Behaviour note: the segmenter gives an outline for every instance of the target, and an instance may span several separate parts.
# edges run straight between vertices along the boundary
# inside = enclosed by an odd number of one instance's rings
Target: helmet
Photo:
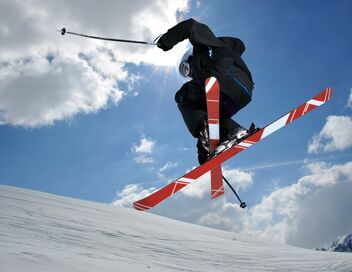
[[[181,59],[179,66],[179,73],[184,77],[191,77],[192,69],[191,64],[193,57],[193,50],[191,47],[190,49],[186,51]]]

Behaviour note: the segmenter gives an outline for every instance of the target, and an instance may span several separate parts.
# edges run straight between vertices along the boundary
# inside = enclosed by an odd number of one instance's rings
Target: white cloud
[[[189,185],[182,190],[181,193],[188,197],[193,197],[201,199],[207,196],[210,197],[210,173],[208,172],[197,180],[197,181]],[[233,187],[239,189],[244,190],[252,185],[253,173],[245,172],[238,169],[234,169],[228,170],[225,169],[223,172],[224,176],[232,183]]]
[[[123,190],[118,192],[117,193],[117,197],[118,199],[112,203],[113,205],[121,207],[132,207],[133,202],[139,199],[145,198],[146,197],[152,193],[155,189],[156,188],[152,187],[148,189],[144,189],[140,186],[135,184],[131,184],[126,186],[125,186]]]
[[[294,245],[310,248],[322,245],[341,234],[350,232],[352,227],[352,216],[351,212],[352,200],[351,196],[352,188],[352,162],[339,165],[332,165],[322,162],[307,164],[308,173],[292,185],[274,190],[255,206],[245,209],[241,209],[231,192],[227,188],[225,196],[210,201],[210,186],[209,175],[205,175],[200,179],[189,185],[166,201],[153,208],[151,212],[185,221],[204,225],[235,232],[247,234]],[[253,173],[249,173],[236,169],[225,171],[225,172],[236,189],[242,192],[253,184]],[[120,195],[119,202],[130,206],[133,201],[144,197],[155,188],[145,189],[138,187],[129,194],[126,187],[125,194]],[[229,200],[236,202],[229,204]]]
[[[320,151],[328,152],[331,151],[342,151],[352,146],[352,117],[348,116],[329,116],[326,123],[323,128],[319,134],[313,136],[313,137],[308,145],[308,153],[317,153]]]
[[[124,65],[129,62],[159,65],[174,65],[185,48],[184,44],[176,47],[168,54],[153,46],[135,45],[100,41],[70,36],[62,36],[54,30],[66,26],[68,30],[102,36],[141,40],[151,40],[177,23],[176,13],[188,11],[188,1],[168,1],[152,0],[147,2],[139,0],[123,1],[105,1],[101,3],[92,0],[84,1],[65,1],[53,2],[40,0],[23,2],[13,1],[0,1],[0,78],[2,83],[0,87],[0,124],[6,124],[33,127],[53,124],[55,121],[70,118],[80,113],[84,114],[97,111],[110,105],[117,105],[127,92],[135,93],[132,86],[146,76],[128,73]],[[120,89],[121,82],[128,89]],[[143,25],[139,24],[143,17]]]
[[[179,165],[177,162],[173,162],[167,161],[164,165],[159,168],[157,174],[158,179],[161,180],[165,181],[170,182],[176,179],[175,175],[173,175],[169,176],[168,173],[170,173],[170,169],[172,169],[178,166]]]
[[[352,109],[352,90],[351,88],[349,98],[347,103],[347,107],[351,109]]]
[[[211,174],[207,173],[189,185],[179,192],[176,196],[183,198],[191,198],[201,199],[205,198],[210,199],[210,175]],[[253,182],[253,173],[245,172],[238,169],[233,169],[227,170],[225,169],[223,173],[231,182],[234,188],[239,191],[243,191],[251,186]],[[133,184],[129,184],[121,191],[125,192],[124,194],[118,193],[118,196],[122,198],[124,197],[130,199],[129,192],[134,196],[138,196],[139,198],[134,198],[134,200],[140,199],[140,194],[136,194],[137,189],[141,192],[146,191],[141,187]],[[154,191],[155,189],[153,186],[151,189],[147,189],[147,191]],[[135,190],[131,191],[130,188],[134,188]],[[167,163],[166,165],[171,165]]]
[[[116,86],[116,79],[127,80],[127,73],[123,74],[119,74],[118,78],[108,77],[102,72],[93,71],[96,67],[91,65],[88,61],[73,55],[65,54],[55,53],[51,55],[54,58],[50,63],[45,55],[36,55],[25,61],[12,61],[0,68],[0,79],[2,83],[0,86],[0,124],[8,124],[32,127],[52,124],[55,120],[61,120],[69,118],[79,113],[85,113],[94,112],[106,106],[109,101],[114,104],[119,103],[125,93]],[[96,65],[101,65],[105,62],[106,66],[116,66],[106,60],[96,60]],[[105,53],[99,53],[101,57]]]
[[[144,136],[142,136],[142,138],[140,140],[140,144],[138,145],[134,145],[133,148],[132,148],[135,153],[146,153],[151,154],[155,145],[156,142],[153,140]]]
[[[174,163],[167,161],[169,162],[167,162],[159,169],[159,173],[160,171],[161,173],[166,171],[167,170],[178,166],[178,163]]]
[[[352,190],[352,161],[342,165],[336,165],[332,166],[322,162],[308,165],[310,173],[298,180],[298,182],[290,186],[278,189],[263,199],[261,203],[251,209],[249,217],[250,225],[250,229],[263,237],[280,241],[299,246],[312,248],[333,239],[340,234],[350,232],[352,225],[351,207],[352,203],[352,199],[350,193]]]
[[[151,210],[151,212],[165,216],[172,217],[181,220],[218,228],[230,230],[241,229],[240,225],[244,223],[241,218],[245,216],[245,212],[236,204],[227,203],[226,199],[230,199],[237,201],[229,190],[226,190],[226,197],[220,197],[214,200],[210,200],[210,175],[206,174],[186,187],[175,195]],[[253,174],[244,172],[237,169],[224,170],[224,173],[230,180],[237,191],[240,192],[251,186],[253,179]],[[145,189],[139,186],[136,191],[129,193],[127,189],[131,186],[135,189],[134,185],[128,185],[122,191],[127,193],[123,194],[118,194],[118,201],[125,204],[125,206],[130,207],[132,202],[145,197],[144,191],[154,191],[154,187],[150,189]],[[234,229],[233,218],[235,218],[238,225]]]
[[[226,201],[227,200],[223,198],[216,201],[211,205],[209,209],[202,214],[198,214],[198,217],[195,223],[206,226],[224,230],[236,232],[236,233],[243,232],[243,229],[246,229],[246,225],[248,225],[248,220],[247,211],[239,207],[238,203],[230,203]]]
[[[243,191],[249,188],[253,185],[253,181],[254,173],[252,172],[245,171],[238,169],[233,169],[227,170],[226,168],[223,172],[227,179],[232,181],[232,185],[236,188]]]
[[[150,164],[154,162],[154,159],[151,157],[144,154],[134,157],[134,159],[137,163],[142,164]]]
[[[202,176],[194,182],[185,187],[184,189],[180,191],[180,194],[184,196],[184,197],[202,199],[208,194],[210,195],[210,175],[211,174],[207,173],[206,174]]]
[[[147,138],[147,137],[143,135],[140,140],[139,146],[134,144],[132,147],[132,152],[136,154],[137,156],[136,155],[134,159],[137,163],[144,164],[149,164],[154,162],[153,158],[150,155],[152,154],[156,141],[152,140],[151,138]]]

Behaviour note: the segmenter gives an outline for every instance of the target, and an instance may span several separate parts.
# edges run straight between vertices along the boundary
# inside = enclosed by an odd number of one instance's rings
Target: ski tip
[[[326,102],[330,100],[332,93],[332,89],[331,87],[327,87],[324,91],[323,93],[325,94],[324,100],[322,101]]]
[[[332,93],[332,89],[333,88],[329,87],[327,88],[329,93],[328,100],[331,98]]]
[[[306,103],[316,106],[319,106],[330,100],[332,92],[332,88],[331,87],[327,87],[327,88],[323,90],[323,91],[318,94],[313,98]]]
[[[133,203],[133,206],[136,210],[141,211],[145,211],[150,209],[151,207],[145,205],[137,201]]]

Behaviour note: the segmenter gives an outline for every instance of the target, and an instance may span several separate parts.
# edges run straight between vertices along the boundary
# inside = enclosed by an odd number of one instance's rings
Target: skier
[[[216,37],[209,27],[191,18],[180,23],[170,29],[164,34],[160,38],[157,42],[157,46],[165,51],[172,49],[174,45],[188,38],[193,47],[185,53],[181,60],[179,67],[179,71],[182,76],[191,78],[191,80],[184,84],[179,91],[176,92],[175,99],[188,129],[193,136],[197,139],[198,160],[201,165],[209,159],[207,113],[205,86],[205,80],[210,76],[216,77],[220,84],[220,144],[228,143],[247,135],[247,130],[230,118],[248,104],[251,100],[254,85],[250,71],[241,56],[245,50],[244,44],[240,39],[231,37]]]

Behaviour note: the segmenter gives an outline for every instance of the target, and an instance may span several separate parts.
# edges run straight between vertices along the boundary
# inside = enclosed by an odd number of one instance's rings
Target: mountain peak
[[[328,249],[328,251],[337,252],[352,252],[352,234],[348,234],[340,236],[333,241],[331,245]]]

